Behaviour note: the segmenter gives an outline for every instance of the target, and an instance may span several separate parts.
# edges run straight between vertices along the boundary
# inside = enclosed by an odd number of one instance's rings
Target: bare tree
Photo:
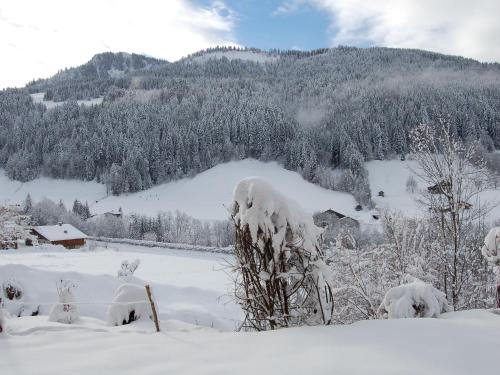
[[[482,261],[478,255],[478,245],[482,239],[479,226],[483,223],[486,214],[492,207],[486,202],[480,200],[480,193],[488,188],[488,172],[482,160],[477,160],[477,142],[465,144],[453,134],[449,122],[443,120],[438,131],[426,125],[419,125],[411,135],[413,156],[419,165],[412,171],[429,186],[421,197],[421,203],[428,207],[430,219],[433,224],[429,227],[435,232],[440,249],[438,254],[441,266],[442,288],[448,299],[455,309],[467,307],[469,301],[463,293],[473,280],[471,270],[481,268]]]

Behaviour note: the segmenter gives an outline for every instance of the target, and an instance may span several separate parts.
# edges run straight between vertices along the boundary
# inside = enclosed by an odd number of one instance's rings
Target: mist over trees
[[[42,175],[60,178],[75,178],[106,183],[111,194],[139,191],[160,183],[196,174],[225,161],[246,158],[279,161],[288,169],[300,172],[306,179],[325,187],[351,191],[361,203],[369,202],[369,191],[363,161],[405,155],[409,150],[409,134],[416,125],[423,122],[432,127],[444,116],[449,116],[452,134],[465,142],[478,139],[485,150],[500,148],[500,65],[482,64],[468,59],[415,50],[340,47],[309,52],[287,51],[272,51],[271,55],[280,58],[264,63],[225,58],[207,59],[198,64],[196,57],[209,52],[201,52],[175,63],[165,62],[136,55],[110,54],[97,55],[87,64],[60,72],[51,79],[34,81],[25,88],[0,91],[0,164],[14,180],[27,181]],[[28,94],[45,91],[47,99],[66,102],[51,109],[35,103]],[[104,97],[103,104],[91,106],[80,105],[74,100]],[[331,168],[345,167],[345,175],[340,179],[331,179]]]

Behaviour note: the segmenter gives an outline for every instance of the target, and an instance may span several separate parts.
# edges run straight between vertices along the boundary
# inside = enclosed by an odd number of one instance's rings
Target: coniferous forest
[[[420,123],[437,124],[444,118],[452,125],[452,132],[464,141],[479,140],[486,151],[500,147],[500,65],[480,63],[473,60],[417,50],[339,47],[306,52],[249,50],[262,57],[262,62],[228,57],[199,59],[212,52],[239,52],[230,48],[218,48],[197,53],[174,63],[137,55],[106,53],[94,56],[86,65],[61,71],[50,79],[32,81],[25,88],[0,90],[0,164],[14,180],[27,181],[41,175],[59,178],[75,178],[106,183],[113,194],[143,190],[157,184],[195,174],[226,161],[247,158],[280,161],[287,169],[298,171],[308,180],[326,187],[350,191],[361,201],[369,198],[363,161],[404,156],[409,150],[409,133]],[[337,167],[347,170],[340,186],[332,186],[331,170]],[[52,107],[34,102],[30,94],[44,92],[44,100],[65,103]],[[77,100],[103,98],[97,105],[80,105]]]

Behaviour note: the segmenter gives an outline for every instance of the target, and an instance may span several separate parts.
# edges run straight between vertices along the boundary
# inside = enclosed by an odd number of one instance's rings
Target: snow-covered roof
[[[87,235],[82,232],[70,224],[60,224],[56,225],[40,226],[33,227],[34,232],[35,231],[49,241],[56,241],[78,239],[87,238]]]

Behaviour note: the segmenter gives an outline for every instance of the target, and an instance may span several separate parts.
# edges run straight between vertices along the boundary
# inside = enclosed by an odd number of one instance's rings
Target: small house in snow
[[[316,225],[324,228],[330,225],[340,223],[338,222],[344,223],[348,223],[348,225],[359,226],[359,221],[353,218],[332,209],[327,210],[319,213],[314,214],[314,220]]]
[[[61,245],[69,249],[73,249],[81,247],[85,245],[87,237],[85,234],[70,224],[64,224],[60,223],[56,225],[38,226],[32,228],[32,234],[37,236],[40,243],[50,243],[56,245]]]
[[[123,216],[123,212],[121,208],[121,206],[119,210],[115,210],[109,211],[104,213],[104,216],[108,218],[111,217],[121,218]]]
[[[347,228],[359,228],[360,222],[353,218],[332,209],[327,210],[322,212],[316,213],[313,217],[315,224],[320,227],[325,229],[323,234],[323,238],[327,241],[333,241],[339,230]]]

